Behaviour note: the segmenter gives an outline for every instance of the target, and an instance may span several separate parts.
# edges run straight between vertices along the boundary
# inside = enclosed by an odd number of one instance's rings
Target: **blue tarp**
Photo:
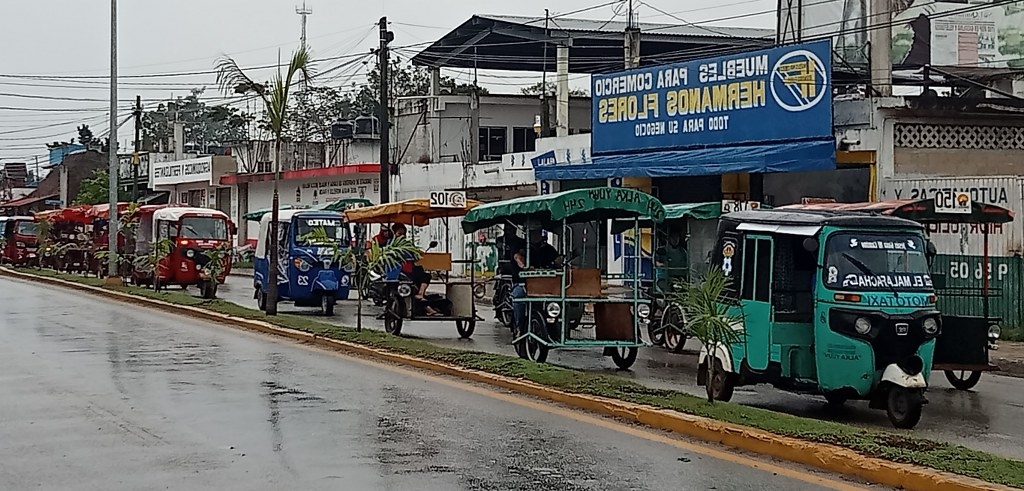
[[[646,152],[617,155],[594,155],[590,163],[573,164],[561,163],[547,164],[538,162],[534,167],[537,180],[562,180],[595,179],[622,177],[659,177],[717,175],[732,173],[765,173],[828,170],[835,169],[835,140],[831,137],[827,139],[753,145]]]

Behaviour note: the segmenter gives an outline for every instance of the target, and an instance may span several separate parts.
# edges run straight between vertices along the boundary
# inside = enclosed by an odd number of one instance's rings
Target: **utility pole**
[[[118,130],[117,117],[118,102],[117,49],[117,0],[111,0],[111,13],[110,40],[111,44],[110,61],[110,109],[108,157],[109,204],[108,239],[108,282],[119,283],[117,276],[118,272],[117,250],[119,226],[118,207],[118,174],[119,160],[117,154],[117,134]]]
[[[390,202],[390,123],[389,110],[390,100],[389,87],[390,83],[389,62],[389,44],[394,38],[394,33],[387,30],[387,17],[385,16],[379,19],[380,46],[378,52],[378,67],[380,75],[380,81],[378,119],[380,127],[380,204]]]
[[[892,68],[891,53],[892,33],[891,29],[892,21],[891,0],[871,0],[869,22],[870,56],[871,84],[874,91],[883,97],[892,95]]]
[[[138,187],[140,159],[141,133],[142,124],[141,119],[143,113],[141,101],[141,96],[137,96],[135,108],[134,112],[135,120],[134,149],[132,164],[133,185],[132,186],[132,202],[138,201]]]
[[[301,15],[301,36],[300,40],[302,49],[305,50],[307,47],[307,19],[313,12],[312,8],[307,8],[306,4],[304,0],[302,7],[296,7],[296,14]],[[308,168],[308,157],[307,152],[308,148],[308,126],[304,120],[302,131],[303,164],[303,168]],[[308,81],[303,72],[302,89],[300,98],[304,106],[307,99],[308,87]]]
[[[550,106],[548,102],[547,71],[548,44],[545,39],[543,47],[543,62],[541,90],[540,101],[541,99],[541,132],[540,137],[543,138],[550,136]],[[549,9],[545,9],[545,38],[549,37],[549,26],[550,14]]]
[[[636,14],[633,4],[633,0],[629,0],[627,26],[625,30],[625,68],[628,69],[638,68],[640,64],[640,30],[635,20]]]

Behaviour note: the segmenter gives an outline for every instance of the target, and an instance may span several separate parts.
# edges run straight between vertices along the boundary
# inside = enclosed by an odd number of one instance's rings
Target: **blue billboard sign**
[[[833,138],[831,83],[831,42],[824,40],[714,58],[592,76],[592,151],[596,162],[599,155],[705,148]]]

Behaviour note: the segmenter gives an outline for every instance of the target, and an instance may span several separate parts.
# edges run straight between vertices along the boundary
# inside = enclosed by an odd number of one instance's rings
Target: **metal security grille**
[[[998,150],[1024,150],[1024,127],[1006,126],[973,126],[911,123],[896,123],[894,128],[895,132],[895,146],[901,148],[965,149]]]

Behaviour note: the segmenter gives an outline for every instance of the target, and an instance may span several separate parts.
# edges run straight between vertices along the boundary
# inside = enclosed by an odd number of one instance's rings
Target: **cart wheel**
[[[664,312],[660,323],[664,337],[664,344],[667,349],[674,353],[681,352],[688,337],[685,325],[685,315],[682,309],[679,305],[673,303],[668,305]]]
[[[713,377],[709,382],[714,400],[728,402],[733,397],[735,386],[735,382],[732,376],[725,371],[720,360],[716,358],[714,361],[715,365],[715,372]]]
[[[334,316],[335,304],[335,295],[322,295],[321,298],[321,313],[326,316]]]
[[[962,391],[966,391],[975,387],[980,380],[983,372],[977,371],[958,371],[946,370],[944,373],[949,383],[955,388]]]
[[[665,341],[665,332],[663,327],[661,323],[657,321],[652,321],[648,323],[648,333],[650,341],[654,345],[662,345]]]
[[[533,337],[527,337],[517,343],[516,350],[520,357],[538,363],[545,363],[549,349],[548,347],[538,342]],[[535,333],[545,331],[544,320],[540,315],[535,315],[531,317],[530,324],[531,331]]]
[[[485,297],[486,293],[486,285],[482,283],[478,283],[473,286],[473,295],[477,300],[481,300]]]
[[[387,333],[397,336],[401,334],[401,330],[403,326],[404,308],[404,301],[396,297],[392,297],[388,302],[388,306],[385,311],[384,316],[384,326]]]
[[[456,325],[460,338],[464,339],[468,339],[474,334],[476,321],[474,320],[467,321],[457,320]]]
[[[638,347],[618,347],[613,349],[611,356],[613,361],[620,370],[628,370],[635,362],[638,352]]]
[[[922,414],[923,398],[920,391],[901,387],[894,386],[889,389],[887,397],[886,411],[889,418],[894,427],[901,429],[911,429],[917,425],[920,420]]]
[[[267,308],[267,294],[257,287],[256,296],[259,311],[265,312]]]

